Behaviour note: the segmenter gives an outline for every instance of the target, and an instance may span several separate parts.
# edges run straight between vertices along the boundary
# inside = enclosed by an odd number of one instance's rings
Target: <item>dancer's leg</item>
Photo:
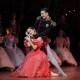
[[[46,47],[48,57],[53,65],[56,67],[61,74],[63,76],[67,76],[60,67],[55,59],[52,54],[48,43]]]

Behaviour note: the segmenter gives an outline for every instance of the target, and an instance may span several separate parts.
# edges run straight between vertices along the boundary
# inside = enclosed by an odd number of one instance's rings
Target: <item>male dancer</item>
[[[37,30],[38,34],[33,36],[36,37],[36,38],[40,36],[40,37],[47,36],[48,37],[52,34],[50,33],[54,28],[55,26],[56,28],[56,22],[54,22],[52,21],[50,16],[49,13],[48,9],[47,8],[43,8],[42,10],[41,8],[40,14],[41,12],[41,16],[37,17],[37,19],[34,25]],[[63,76],[67,76],[60,67],[55,59],[52,54],[50,48],[49,44],[47,44],[46,48],[47,54],[49,58],[49,59],[54,66],[58,69],[59,73]]]

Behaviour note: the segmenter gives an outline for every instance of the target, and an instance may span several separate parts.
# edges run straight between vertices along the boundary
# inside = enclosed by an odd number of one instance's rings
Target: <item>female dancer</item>
[[[5,69],[9,68],[11,72],[12,71],[15,69],[15,68],[8,55],[7,54],[7,53],[1,45],[0,48],[0,68],[5,68]],[[3,37],[0,37],[0,43],[2,43],[3,39]]]
[[[23,52],[17,47],[17,43],[18,41],[16,37],[12,34],[12,28],[10,27],[6,29],[6,33],[7,33],[4,37],[3,41],[4,45],[5,48],[4,48],[6,51],[10,59],[15,67],[19,67],[22,63],[25,57]]]
[[[70,42],[68,37],[66,40],[66,37],[64,35],[64,31],[62,30],[59,31],[59,36],[57,37],[55,41],[56,45],[56,51],[58,55],[62,62],[66,61],[68,63],[72,65],[77,66],[77,63],[72,55],[72,54],[69,50],[69,46]],[[68,40],[67,41],[67,39],[68,39]]]
[[[47,37],[51,39],[53,36],[50,37],[50,36],[52,33],[50,32],[54,31],[54,29],[56,26],[56,22],[54,22],[51,18],[48,8],[42,8],[40,11],[40,15],[41,13],[40,20],[38,17],[37,19],[34,26],[37,30],[37,31],[39,33],[34,35],[35,38],[40,37],[46,36]],[[48,43],[46,46],[46,48],[47,54],[49,59],[53,66],[55,66],[59,72],[62,76],[67,76],[63,71],[58,64],[58,63],[53,55],[51,51],[51,49]],[[60,63],[60,62],[59,61],[59,63]]]
[[[44,52],[40,50],[41,46],[43,45],[43,41],[41,37],[39,37],[36,39],[33,38],[33,35],[37,33],[36,32],[34,28],[30,27],[27,29],[26,35],[28,36],[25,37],[25,41],[24,42],[25,46],[33,47],[32,48],[32,49],[28,54],[25,59],[23,63],[17,70],[12,73],[12,76],[19,77],[17,76],[31,77],[45,77],[54,76],[58,76],[58,74],[56,74],[50,71],[49,66],[48,59]]]

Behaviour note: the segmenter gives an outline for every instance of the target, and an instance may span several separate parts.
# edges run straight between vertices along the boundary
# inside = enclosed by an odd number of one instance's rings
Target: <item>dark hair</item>
[[[36,28],[32,27],[28,27],[27,29],[33,29],[34,30]]]
[[[10,30],[9,31],[12,35],[12,28],[11,27],[7,27],[6,30]]]
[[[42,11],[49,12],[49,9],[47,8],[43,8],[39,11],[41,12]]]

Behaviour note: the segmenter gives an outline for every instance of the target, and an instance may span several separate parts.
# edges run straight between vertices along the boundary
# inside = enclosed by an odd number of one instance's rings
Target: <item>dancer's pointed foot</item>
[[[67,77],[67,74],[58,72],[58,73],[64,77]]]
[[[51,76],[53,77],[57,77],[59,75],[56,73],[51,72]]]

